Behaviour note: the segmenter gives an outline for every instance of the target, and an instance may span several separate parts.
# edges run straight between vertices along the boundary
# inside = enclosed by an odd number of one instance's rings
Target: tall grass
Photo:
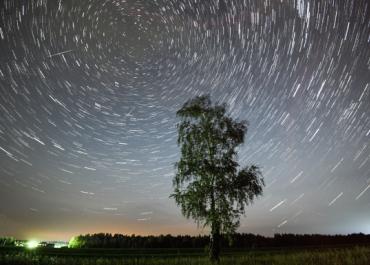
[[[318,265],[324,264],[337,265],[370,265],[370,247],[357,247],[349,249],[330,249],[326,251],[308,251],[285,254],[268,254],[260,256],[251,256],[247,255],[235,256],[222,256],[220,264],[231,265],[273,265],[313,264]],[[156,258],[109,258],[105,257],[103,258],[57,257],[45,256],[28,253],[13,253],[0,256],[0,264],[39,265],[111,265],[147,265],[151,264],[158,265],[195,265],[202,264],[206,265],[211,264],[207,257],[200,257]]]

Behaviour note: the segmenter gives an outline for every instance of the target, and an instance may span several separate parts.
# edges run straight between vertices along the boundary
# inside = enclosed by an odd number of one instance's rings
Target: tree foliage
[[[239,164],[237,160],[237,148],[244,143],[248,122],[244,120],[240,121],[232,119],[226,112],[227,104],[212,104],[209,95],[195,97],[188,101],[177,111],[176,115],[181,121],[176,125],[178,130],[178,146],[181,146],[181,160],[173,165],[177,171],[173,180],[174,193],[170,195],[182,209],[182,214],[187,218],[193,218],[200,227],[210,226],[211,230],[210,251],[211,259],[219,262],[220,242],[220,234],[225,234],[232,245],[232,235],[240,225],[240,215],[245,213],[245,207],[254,202],[254,197],[262,195],[262,188],[264,181],[259,167],[255,165],[247,166],[238,171]]]
[[[209,242],[209,236],[204,235],[194,236],[184,235],[186,236],[172,236],[169,234],[165,235],[153,236],[154,235],[146,236],[141,236],[116,234],[113,235],[109,233],[101,233],[97,234],[92,234],[80,235],[76,237],[72,237],[69,243],[69,248],[204,248]]]
[[[6,237],[0,237],[0,245],[14,245],[15,241],[14,241],[13,237],[9,237],[9,238],[5,236]]]
[[[85,246],[85,237],[81,235],[80,235],[76,237],[72,237],[72,238],[69,243],[68,246],[68,248],[84,248]],[[88,237],[88,235],[85,236]]]

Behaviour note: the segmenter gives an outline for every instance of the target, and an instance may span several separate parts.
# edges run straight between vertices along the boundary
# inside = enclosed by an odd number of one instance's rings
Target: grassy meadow
[[[0,264],[39,264],[71,265],[84,264],[89,265],[102,264],[111,265],[126,264],[145,265],[154,264],[158,265],[171,264],[187,265],[204,264],[211,264],[208,258],[202,249],[68,249],[40,248],[29,249],[22,247],[0,247]],[[343,246],[328,247],[270,248],[249,250],[247,249],[223,249],[221,255],[221,260],[220,264],[244,264],[248,265],[267,264],[283,265],[296,264],[334,264],[341,265],[347,264],[366,265],[370,264],[370,245],[358,246]]]

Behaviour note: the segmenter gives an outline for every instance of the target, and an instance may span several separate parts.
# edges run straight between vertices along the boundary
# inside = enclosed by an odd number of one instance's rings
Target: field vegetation
[[[205,254],[204,250],[191,248],[185,249],[116,249],[71,249],[63,248],[59,249],[38,247],[31,249],[23,247],[16,247],[4,246],[0,248],[0,264],[37,264],[41,265],[45,264],[66,265],[84,264],[88,265],[103,264],[109,265],[120,264],[129,264],[142,265],[155,264],[162,265],[182,264],[186,265],[199,264],[211,264],[208,254]],[[222,249],[220,259],[220,264],[243,264],[247,265],[251,264],[255,265],[260,264],[282,264],[286,265],[293,264],[336,264],[341,265],[347,264],[366,265],[370,264],[370,244],[356,246],[348,245],[317,247],[295,247],[273,248],[256,248],[258,249],[234,248]]]

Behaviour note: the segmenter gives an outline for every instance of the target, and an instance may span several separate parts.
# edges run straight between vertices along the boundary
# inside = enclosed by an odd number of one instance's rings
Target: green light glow
[[[28,243],[28,247],[31,248],[37,247],[38,243],[34,241],[32,241]]]

